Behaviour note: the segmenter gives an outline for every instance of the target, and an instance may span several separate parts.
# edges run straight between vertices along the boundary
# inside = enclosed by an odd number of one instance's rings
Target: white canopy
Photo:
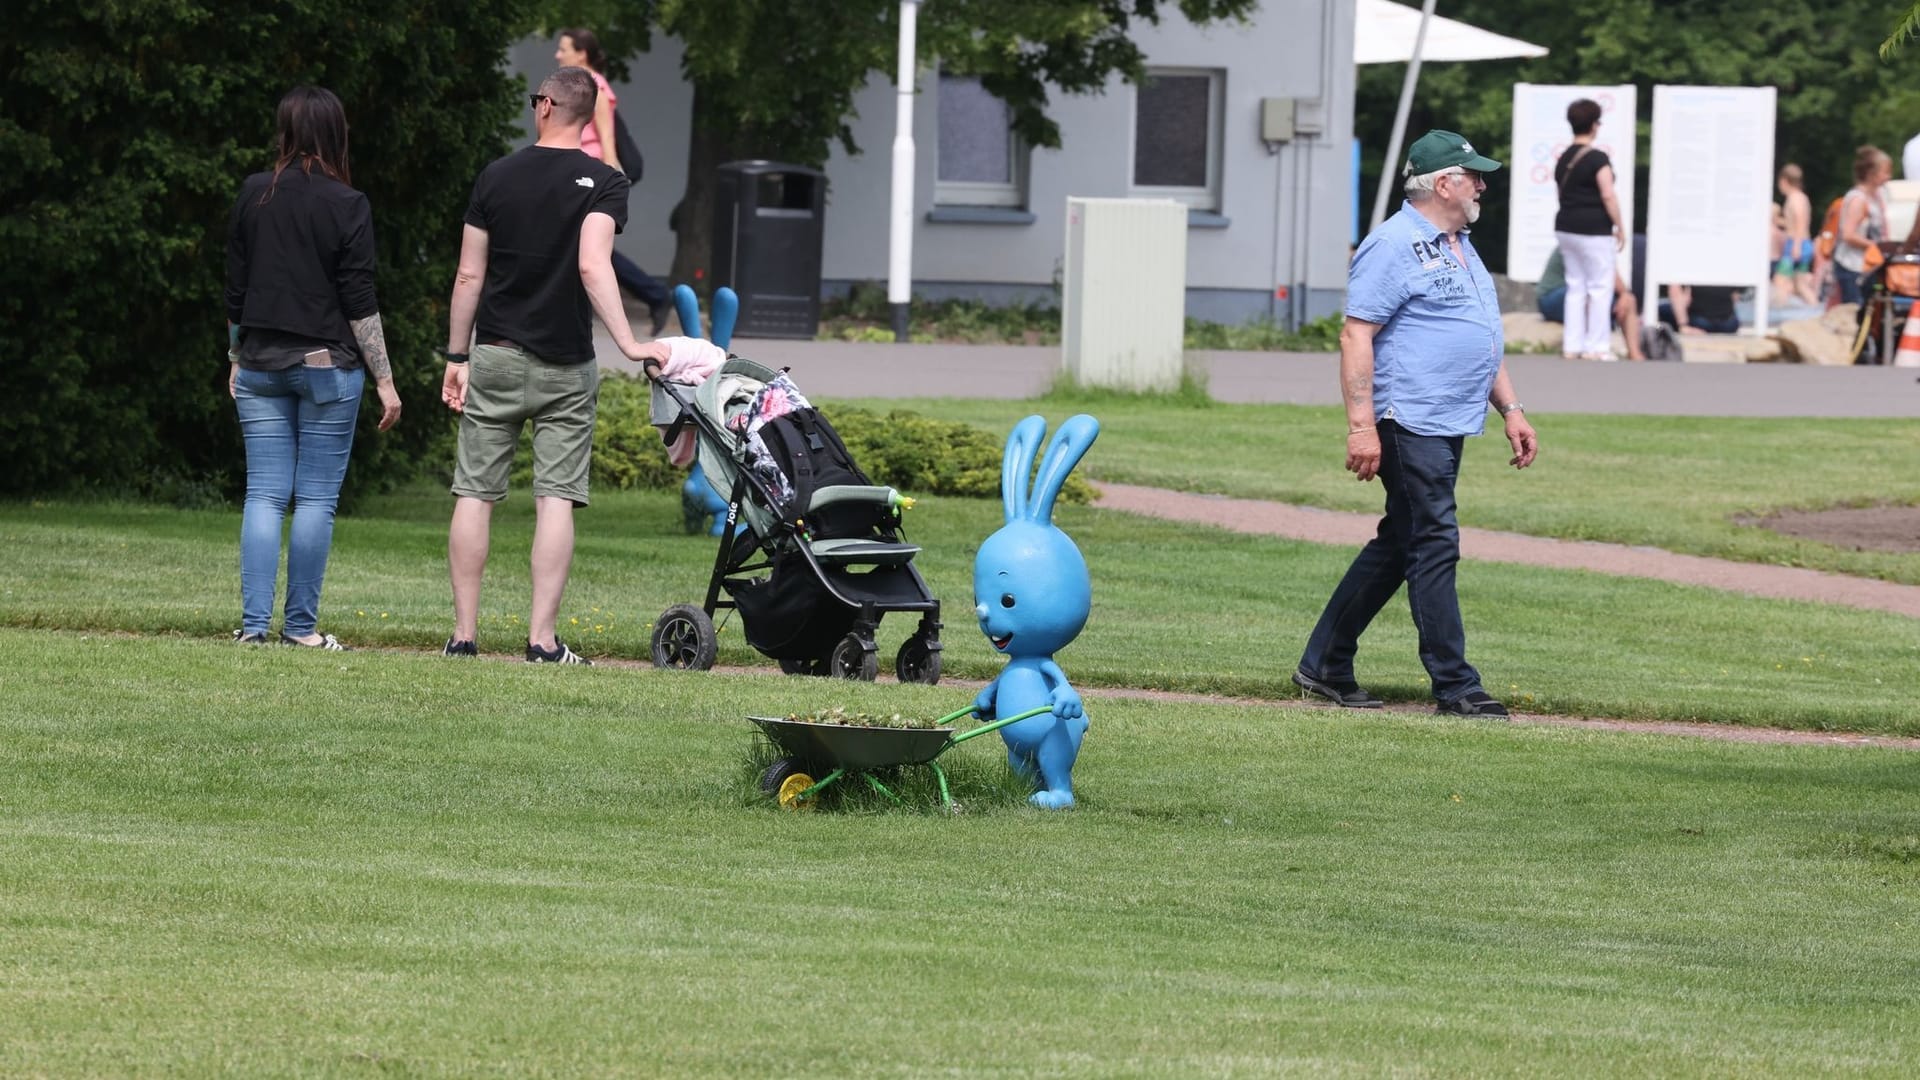
[[[1355,64],[1409,62],[1421,19],[1421,10],[1387,0],[1357,0],[1354,47]],[[1422,56],[1424,62],[1468,61],[1508,58],[1529,58],[1547,55],[1549,49],[1435,15],[1429,23]]]

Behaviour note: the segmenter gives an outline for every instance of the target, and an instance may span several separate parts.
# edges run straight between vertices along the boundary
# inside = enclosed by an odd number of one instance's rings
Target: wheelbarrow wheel
[[[769,796],[776,795],[784,781],[793,775],[804,773],[803,763],[798,759],[790,757],[777,758],[763,773],[760,782],[761,791]]]
[[[790,810],[812,810],[816,803],[815,796],[800,802],[798,796],[815,783],[813,777],[804,771],[800,762],[792,758],[782,758],[775,761],[764,773],[761,782],[762,790],[774,798],[780,808]]]
[[[937,643],[921,633],[916,633],[903,642],[896,656],[895,673],[900,682],[937,685],[942,669],[942,652]]]
[[[667,608],[656,621],[651,638],[651,656],[656,667],[683,670],[709,670],[717,657],[717,635],[711,619],[700,606],[681,604]]]
[[[829,657],[827,674],[839,678],[872,682],[877,678],[878,666],[877,650],[858,635],[850,633],[838,642]]]

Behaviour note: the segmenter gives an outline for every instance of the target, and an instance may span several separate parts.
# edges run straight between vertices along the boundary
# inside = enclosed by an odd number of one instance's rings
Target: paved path
[[[1920,418],[1920,385],[1913,370],[1884,367],[1830,368],[1780,364],[1702,364],[1594,363],[1539,356],[1509,356],[1509,368],[1521,398],[1537,416],[1556,412],[1765,417]],[[1046,390],[1062,364],[1059,347],[999,345],[898,345],[738,338],[734,351],[774,367],[790,366],[796,382],[813,397],[935,397],[1026,398]],[[1206,374],[1210,393],[1219,400],[1238,403],[1339,404],[1335,354],[1196,351],[1189,356]],[[605,336],[597,339],[600,357],[619,355]],[[606,366],[632,371],[635,366],[619,360]]]
[[[1920,620],[1920,587],[1810,570],[1678,554],[1655,548],[1586,541],[1571,541],[1471,528],[1461,528],[1461,552],[1465,559],[1583,570],[1734,591],[1763,597],[1824,603],[1889,612]],[[1213,525],[1240,532],[1357,547],[1374,537],[1378,515],[1302,507],[1279,503],[1194,494],[1099,482],[1099,506],[1174,520]]]

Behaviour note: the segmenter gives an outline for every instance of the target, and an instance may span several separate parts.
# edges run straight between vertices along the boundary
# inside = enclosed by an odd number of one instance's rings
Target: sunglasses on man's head
[[[544,101],[551,103],[552,100],[550,96],[536,93],[529,95],[529,101],[530,107],[537,109],[540,103]]]

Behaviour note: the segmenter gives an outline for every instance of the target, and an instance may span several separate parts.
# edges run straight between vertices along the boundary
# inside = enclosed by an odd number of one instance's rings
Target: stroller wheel
[[[898,679],[904,683],[910,682],[931,685],[937,684],[942,670],[942,653],[936,642],[917,632],[902,644],[897,654],[895,671]]]
[[[870,682],[876,680],[878,669],[877,650],[858,635],[850,633],[841,639],[834,648],[827,662],[828,674],[833,677]]]
[[[655,622],[651,640],[651,656],[656,667],[685,670],[708,670],[713,666],[717,653],[717,635],[711,619],[700,606],[681,604],[667,608]]]

